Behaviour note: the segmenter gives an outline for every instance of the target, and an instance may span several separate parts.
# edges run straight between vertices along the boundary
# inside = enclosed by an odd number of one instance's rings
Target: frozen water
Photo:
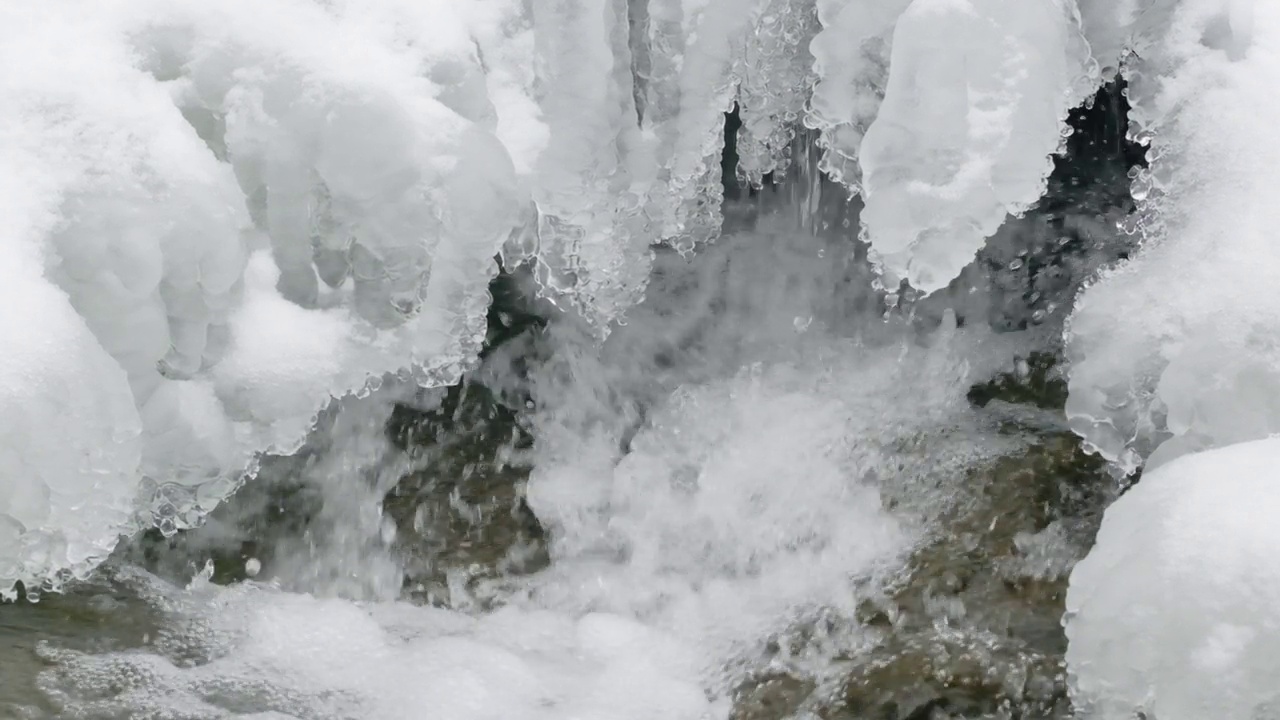
[[[649,238],[642,219],[645,175],[650,172],[638,124],[632,78],[627,9],[626,2],[534,2],[535,51],[542,65],[539,80],[546,84],[539,96],[542,117],[549,129],[548,143],[538,158],[533,199],[537,206],[539,252],[547,263],[543,282],[576,298],[584,315],[603,325],[638,300],[649,270]]]
[[[0,208],[7,220],[0,242],[0,302],[7,310],[0,315],[0,346],[6,348],[0,360],[0,491],[0,598],[12,599],[11,584],[19,578],[44,578],[63,569],[82,573],[106,555],[115,543],[115,530],[129,519],[140,458],[141,422],[123,371],[105,352],[60,291],[34,273],[24,274],[34,259],[26,252],[42,213],[18,185],[0,191]]]
[[[1258,547],[1275,544],[1260,513],[1273,441],[1183,456],[1280,432],[1280,309],[1268,291],[1280,269],[1268,233],[1278,224],[1273,202],[1280,8],[1247,0],[472,0],[102,0],[0,6],[0,438],[0,595],[22,582],[32,598],[92,569],[122,534],[153,524],[167,533],[195,525],[271,452],[285,454],[332,432],[304,472],[330,500],[310,534],[255,571],[265,584],[178,591],[138,579],[170,619],[153,648],[92,656],[53,651],[44,687],[70,717],[419,717],[426,706],[444,717],[723,718],[735,683],[766,666],[810,678],[863,641],[855,610],[862,588],[896,563],[920,533],[910,509],[990,449],[974,440],[965,391],[1023,340],[994,337],[976,320],[1000,298],[957,299],[967,317],[923,302],[885,322],[854,244],[758,232],[708,249],[721,229],[723,114],[738,105],[740,174],[753,187],[787,170],[798,120],[816,131],[823,172],[864,196],[863,234],[885,282],[929,292],[950,284],[1004,222],[1036,202],[1065,135],[1063,116],[1104,76],[1123,72],[1150,167],[1133,171],[1135,259],[1106,273],[1079,298],[1069,330],[1070,426],[1124,472],[1147,462],[1147,478],[1110,513],[1098,548],[1073,579],[1072,664],[1079,701],[1117,718],[1146,702],[1160,718],[1275,716],[1270,609],[1278,598]],[[528,386],[538,444],[527,500],[549,532],[550,568],[482,587],[476,614],[395,604],[403,577],[379,501],[404,471],[379,431],[399,388],[450,384],[478,360],[496,255],[511,266],[527,263],[543,295],[569,309],[545,335],[555,346]],[[814,658],[782,639],[804,627],[838,628]],[[1018,538],[1037,563],[1052,554],[1056,535]],[[895,515],[880,497],[895,483]]]
[[[153,524],[167,533],[195,525],[270,453],[295,452],[336,397],[348,409],[390,378],[424,387],[451,383],[478,360],[495,261],[529,265],[541,291],[587,325],[582,342],[569,319],[549,334],[561,345],[533,384],[540,448],[528,502],[551,531],[552,568],[493,597],[532,631],[573,639],[543,655],[487,626],[504,616],[419,615],[405,622],[430,645],[415,646],[382,604],[371,610],[268,590],[191,590],[178,617],[231,625],[274,607],[338,627],[364,612],[362,629],[299,650],[335,664],[338,645],[357,645],[381,671],[326,694],[330,669],[235,634],[202,640],[221,663],[165,668],[151,655],[82,661],[125,664],[210,716],[254,706],[262,712],[377,716],[421,654],[452,657],[500,706],[456,710],[462,716],[617,712],[620,717],[715,715],[742,666],[761,659],[755,644],[822,613],[853,617],[851,579],[871,576],[909,546],[917,527],[879,507],[880,482],[950,472],[973,458],[962,394],[977,358],[1005,357],[1006,344],[927,303],[913,319],[868,320],[879,304],[849,246],[798,249],[767,234],[735,241],[753,253],[704,246],[721,231],[723,113],[738,105],[740,173],[753,186],[788,169],[797,120],[816,130],[825,173],[864,196],[865,239],[890,288],[902,279],[926,293],[950,284],[1001,224],[1039,199],[1069,108],[1122,64],[1151,166],[1134,172],[1132,230],[1143,250],[1083,293],[1070,324],[1070,426],[1122,470],[1157,466],[1187,452],[1263,437],[1280,430],[1280,315],[1266,290],[1280,271],[1266,239],[1277,218],[1267,193],[1278,160],[1271,138],[1280,10],[1244,0],[1025,0],[607,0],[283,0],[265,5],[247,0],[75,0],[2,6],[0,14],[0,175],[0,294],[0,592],[50,589],[89,570],[125,533]],[[300,547],[298,565],[260,568],[289,588],[384,600],[396,595],[401,568],[385,556],[351,575],[387,539],[345,548]],[[341,460],[314,466],[332,495],[361,510],[351,532],[367,539],[385,531],[376,501],[400,467],[382,467],[378,439],[339,423]],[[289,702],[265,704],[208,690],[261,672]],[[652,679],[633,705],[600,705],[632,677]],[[641,301],[650,283],[707,311]],[[118,698],[122,714],[166,700],[145,693]],[[655,244],[703,255],[693,270]],[[914,333],[940,316],[942,329],[920,343]],[[69,707],[90,710],[75,677]],[[815,287],[858,287],[837,300]],[[307,566],[325,552],[341,569]]]
[[[1146,28],[1145,53],[1132,63],[1130,92],[1139,138],[1149,143],[1150,168],[1134,170],[1132,192],[1139,208],[1126,222],[1126,231],[1139,235],[1144,247],[1135,259],[1109,272],[1080,297],[1070,325],[1067,350],[1071,365],[1068,415],[1073,429],[1121,470],[1130,473],[1145,460],[1150,468],[1186,452],[1264,437],[1280,431],[1280,361],[1274,340],[1280,327],[1280,308],[1269,291],[1280,272],[1280,258],[1271,237],[1280,218],[1269,198],[1280,156],[1273,138],[1280,111],[1266,90],[1280,80],[1280,61],[1267,43],[1280,37],[1280,12],[1271,4],[1204,2],[1185,3]]]
[[[1180,457],[1149,473],[1106,511],[1095,548],[1073,569],[1067,600],[1068,669],[1072,677],[1072,696],[1078,710],[1097,720],[1130,720],[1137,710],[1161,720],[1258,720],[1278,717],[1280,697],[1276,679],[1280,674],[1280,577],[1274,562],[1280,527],[1274,521],[1274,509],[1280,500],[1280,440],[1270,438]]]
[[[42,423],[11,431],[36,431],[38,440],[5,439],[6,539],[0,586],[42,579],[61,569],[81,570],[133,524],[134,494],[164,530],[190,525],[236,485],[256,451],[296,447],[330,396],[363,389],[370,378],[409,367],[426,383],[451,382],[479,348],[494,256],[517,220],[516,178],[507,152],[494,134],[493,112],[475,98],[480,77],[464,18],[396,1],[329,5],[285,2],[265,10],[252,3],[209,4],[124,1],[3,9],[3,66],[25,70],[0,77],[6,148],[0,172],[16,203],[12,243],[26,260],[15,265],[13,308],[36,301],[22,327],[49,316],[49,344],[41,354],[66,354],[68,365],[49,364],[47,381],[26,369],[38,356],[25,357],[5,404],[22,401],[38,419],[65,412],[67,383],[99,394],[79,412],[63,456],[93,458],[73,471],[94,476],[91,506],[102,512],[73,512],[64,504],[75,475],[37,449],[58,437]],[[40,540],[51,512],[66,524],[65,545]],[[131,394],[133,411],[117,407],[122,393]],[[81,320],[65,318],[67,298]]]
[[[805,120],[807,126],[821,131],[820,144],[823,149],[821,168],[835,180],[857,190],[862,188],[862,171],[857,161],[864,136],[875,117],[884,95],[889,69],[889,54],[895,23],[911,0],[888,0],[881,2],[862,0],[818,0],[817,9],[822,28],[811,44],[818,81],[814,88]]]
[[[917,289],[928,293],[948,285],[1010,214],[1019,214],[1039,199],[1052,166],[1050,155],[1060,150],[1066,113],[1091,93],[1097,81],[1073,2],[1050,0],[1010,3],[999,0],[914,0],[894,25],[888,79],[882,104],[861,143],[862,190],[866,205],[862,216],[865,231],[891,288],[902,278]]]
[[[748,36],[739,74],[738,108],[742,124],[737,134],[738,174],[754,186],[761,185],[765,175],[773,173],[778,181],[789,167],[793,139],[810,97],[815,75],[810,45],[820,28],[814,0],[768,0],[762,9],[753,32]]]
[[[656,242],[687,252],[719,234],[724,113],[737,102],[742,119],[740,172],[753,184],[787,168],[796,124],[803,114],[824,133],[828,170],[839,176],[832,154],[848,153],[876,112],[863,91],[884,86],[887,39],[901,7],[805,0],[678,0],[571,2],[357,0],[211,3],[200,0],[78,0],[49,7],[4,7],[4,66],[26,68],[0,78],[7,145],[0,172],[22,209],[18,243],[30,260],[13,268],[28,285],[57,285],[89,333],[67,330],[65,345],[86,356],[101,349],[99,391],[119,400],[120,369],[141,430],[122,461],[100,480],[113,519],[70,547],[20,574],[32,582],[110,547],[114,534],[155,522],[166,532],[193,525],[238,484],[259,452],[294,450],[332,397],[365,392],[387,374],[401,373],[427,386],[452,382],[476,358],[497,252],[510,264],[530,262],[545,295],[566,301],[602,335],[643,295]],[[47,494],[52,470],[14,442],[5,447],[34,472],[6,482],[14,499]],[[1056,4],[1008,29],[1061,43],[1073,25]],[[994,61],[976,68],[973,82],[990,82],[1007,68]],[[33,315],[64,313],[63,301],[44,293]],[[853,52],[833,41],[850,27],[863,39]],[[1045,118],[1029,111],[1008,120],[1020,131]],[[898,80],[907,82],[920,58],[906,51]],[[809,110],[810,86],[823,78]]]

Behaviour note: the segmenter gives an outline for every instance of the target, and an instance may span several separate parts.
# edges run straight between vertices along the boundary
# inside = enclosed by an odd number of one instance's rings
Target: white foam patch
[[[693,678],[694,663],[688,647],[629,618],[597,612],[578,617],[510,607],[476,619],[453,611],[394,604],[359,605],[345,600],[321,599],[249,585],[226,589],[200,584],[188,591],[171,593],[165,601],[176,627],[149,652],[95,657],[56,652],[60,668],[41,679],[54,698],[67,702],[61,717],[134,717],[156,713],[192,718],[320,718],[548,720],[567,718],[622,720],[692,720],[711,716],[715,708]],[[74,676],[79,697],[63,696],[57,688],[62,676]],[[202,658],[194,664],[179,658]]]

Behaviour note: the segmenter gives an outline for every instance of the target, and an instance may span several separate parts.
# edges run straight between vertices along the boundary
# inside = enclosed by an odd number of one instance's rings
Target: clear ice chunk
[[[905,278],[915,289],[928,292],[947,286],[1010,214],[1019,214],[1039,199],[1052,166],[1051,155],[1060,149],[1066,112],[1085,98],[1095,85],[1088,47],[1082,37],[1074,3],[1046,0],[1010,3],[999,0],[914,0],[895,24],[885,97],[861,144],[862,189],[866,205],[862,217],[872,251],[890,286]]]
[[[753,186],[760,186],[765,176],[774,172],[776,181],[789,168],[792,139],[802,118],[816,78],[810,45],[821,28],[814,0],[769,0],[762,9],[753,31],[748,35],[739,71],[738,108],[742,124],[737,134],[738,174]]]
[[[12,403],[29,401],[41,410],[18,433],[37,432],[38,438],[4,445],[25,470],[5,472],[0,500],[6,535],[0,546],[0,590],[19,580],[35,585],[81,572],[142,521],[169,531],[192,525],[237,486],[257,452],[294,450],[330,397],[364,390],[384,374],[402,372],[426,384],[452,383],[480,349],[496,254],[519,219],[520,201],[512,158],[495,134],[511,101],[490,104],[472,30],[507,10],[495,2],[452,12],[449,4],[372,0],[324,4],[123,0],[0,10],[0,61],[26,70],[0,77],[6,152],[0,159],[0,182],[13,189],[15,246],[30,258],[12,263],[13,288],[43,288],[31,312],[50,316],[48,348],[32,338],[26,325],[7,328],[44,356],[64,345],[68,360],[19,390],[33,371],[25,359],[3,391],[5,434],[20,416]],[[87,389],[82,409],[66,410],[69,382]],[[55,408],[65,408],[67,431],[58,433]],[[51,530],[63,533],[59,548],[40,538]],[[60,315],[68,300],[79,325]],[[65,294],[48,299],[50,280]]]
[[[820,131],[819,142],[823,152],[819,167],[834,180],[842,183],[854,192],[861,192],[862,172],[858,159],[864,136],[879,110],[887,82],[894,24],[911,0],[817,0],[817,12],[822,28],[811,43],[817,77],[805,121],[806,126]]]

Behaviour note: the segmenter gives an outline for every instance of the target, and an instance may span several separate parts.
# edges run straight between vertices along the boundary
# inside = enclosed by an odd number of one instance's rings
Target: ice
[[[738,107],[742,125],[737,134],[738,174],[754,186],[760,186],[765,176],[773,172],[779,181],[790,165],[791,144],[797,127],[803,117],[815,78],[813,58],[809,50],[810,44],[820,29],[814,0],[769,0],[762,9],[753,32],[748,36],[740,71]]]
[[[115,544],[115,530],[130,518],[140,457],[138,437],[142,426],[123,371],[99,345],[63,293],[45,281],[24,276],[23,271],[34,253],[27,253],[40,209],[22,206],[26,188],[4,185],[0,208],[7,220],[0,246],[0,304],[11,310],[0,314],[0,344],[6,349],[0,362],[0,468],[4,481],[0,486],[0,598],[12,599],[11,585],[21,579],[53,577],[59,571],[83,572],[103,558]]]
[[[451,383],[475,356],[482,338],[494,257],[519,219],[517,178],[507,150],[493,134],[499,126],[468,28],[502,7],[477,6],[473,17],[398,1],[257,4],[122,0],[3,10],[3,65],[26,70],[0,77],[6,144],[0,175],[17,196],[15,243],[28,258],[14,267],[13,292],[33,287],[33,320],[50,314],[53,344],[86,369],[80,377],[51,362],[48,377],[5,392],[6,406],[28,397],[46,411],[64,404],[65,384],[97,388],[62,450],[70,458],[80,446],[91,460],[79,472],[101,471],[91,504],[103,512],[77,512],[60,483],[73,482],[64,463],[47,457],[58,433],[44,428],[6,469],[5,514],[23,513],[5,546],[3,588],[18,578],[35,585],[61,569],[82,572],[123,533],[150,519],[167,531],[192,525],[237,485],[258,451],[295,449],[331,397],[361,390],[386,373],[408,372],[426,384]],[[73,545],[42,560],[40,533],[52,532],[39,503],[49,503]],[[115,451],[140,420],[140,443]],[[130,414],[117,407],[121,389],[132,397]],[[80,325],[63,317],[68,298]],[[56,302],[47,281],[66,293]]]
[[[1093,65],[1072,3],[1055,0],[1009,3],[998,0],[914,0],[894,26],[888,81],[876,118],[867,130],[860,149],[864,229],[890,286],[905,278],[915,289],[928,292],[947,286],[1010,214],[1019,214],[1039,199],[1052,166],[1050,155],[1059,150],[1066,114],[1095,88]]]
[[[723,116],[737,101],[744,121],[742,173],[757,184],[764,174],[785,169],[794,127],[808,95],[810,64],[805,47],[815,29],[812,4],[804,0],[734,1],[658,0],[628,3],[533,3],[533,28],[541,81],[535,93],[549,136],[532,178],[537,215],[536,248],[516,247],[513,257],[538,256],[540,280],[553,296],[565,296],[601,330],[641,298],[651,263],[649,245],[662,242],[686,253],[717,236],[721,225]]]
[[[1280,309],[1269,290],[1280,271],[1280,260],[1270,236],[1280,219],[1268,197],[1280,157],[1272,140],[1280,112],[1267,89],[1280,79],[1280,62],[1266,43],[1280,36],[1280,16],[1270,4],[1207,2],[1184,3],[1147,28],[1142,59],[1133,61],[1131,93],[1139,139],[1149,143],[1150,168],[1134,170],[1132,192],[1139,205],[1124,227],[1141,238],[1143,249],[1133,260],[1109,272],[1080,297],[1069,328],[1067,351],[1071,366],[1067,413],[1073,429],[1122,472],[1131,472],[1144,462],[1151,469],[1183,453],[1265,437],[1280,431],[1280,360],[1274,340],[1280,324]]]
[[[538,211],[537,230],[539,253],[545,268],[543,282],[576,300],[583,315],[603,326],[638,301],[649,272],[651,235],[647,231],[642,213],[653,168],[648,148],[641,140],[633,86],[627,4],[620,0],[582,2],[534,2],[535,45],[545,85],[538,97],[542,116],[550,129],[549,139],[537,162],[533,198]]]
[[[1160,17],[1176,4],[1176,0],[1077,0],[1082,21],[1083,30],[1103,78],[1110,78],[1119,73],[1122,61],[1133,51],[1143,55],[1146,48],[1140,47],[1146,37],[1145,29],[1162,21]]]
[[[753,186],[787,171],[798,121],[816,130],[826,173],[865,195],[865,234],[889,285],[903,278],[924,292],[947,284],[1001,222],[1035,202],[1062,134],[1062,117],[1130,47],[1142,56],[1127,69],[1140,127],[1200,143],[1186,152],[1156,139],[1155,169],[1135,179],[1135,198],[1168,181],[1160,174],[1234,141],[1200,138],[1195,109],[1165,112],[1223,56],[1231,67],[1271,66],[1254,48],[1272,21],[1247,3],[1189,0],[1177,6],[1180,32],[1167,31],[1176,4],[1159,0],[1113,4],[1064,0],[890,0],[534,0],[284,0],[264,6],[249,0],[73,0],[0,9],[2,67],[0,102],[6,144],[0,174],[27,219],[14,227],[27,258],[10,272],[27,287],[57,287],[85,328],[57,336],[99,368],[123,373],[141,434],[101,493],[117,515],[72,556],[98,556],[115,535],[153,523],[168,531],[192,526],[251,473],[260,453],[295,451],[333,398],[366,394],[389,376],[430,386],[452,383],[478,360],[496,255],[509,267],[527,263],[543,294],[606,337],[644,297],[657,245],[690,255],[720,233],[724,115],[737,105],[742,121],[737,172]],[[1225,367],[1222,383],[1251,383],[1271,357],[1232,345],[1227,363],[1208,350],[1182,353],[1163,319],[1135,332],[1091,328],[1090,308],[1123,282],[1120,270],[1081,302],[1072,352],[1079,368],[1073,425],[1111,456],[1156,444],[1130,428],[1146,410],[1102,411],[1087,394],[1110,393],[1123,366],[1156,376],[1134,354],[1170,365],[1169,389],[1204,366]],[[1183,438],[1169,450],[1254,437],[1273,413],[1262,392],[1245,413],[1165,398],[1150,424]],[[1204,183],[1188,179],[1178,202],[1207,208],[1214,188],[1247,181],[1244,168],[1264,165],[1258,152]],[[1267,337],[1265,321],[1210,328],[1238,345]],[[1145,234],[1184,221],[1153,206],[1141,217]],[[54,470],[22,452],[37,491]],[[4,513],[30,512],[32,493],[8,493]],[[791,328],[806,329],[813,318],[795,314]],[[1155,243],[1139,264],[1158,264]],[[94,385],[118,400],[116,383]]]
[[[1067,599],[1068,668],[1072,679],[1072,696],[1076,709],[1097,720],[1129,720],[1138,712],[1165,720],[1254,720],[1278,717],[1280,696],[1275,680],[1280,673],[1280,631],[1275,610],[1280,600],[1280,575],[1275,570],[1274,555],[1280,536],[1273,510],[1280,497],[1276,468],[1280,457],[1280,440],[1269,438],[1180,457],[1144,475],[1141,481],[1107,510],[1093,551],[1073,569]]]
[[[862,187],[862,172],[858,159],[864,136],[874,119],[883,99],[889,71],[889,55],[895,22],[909,4],[910,0],[869,1],[865,0],[818,0],[817,9],[822,28],[811,44],[818,81],[814,88],[805,120],[807,126],[820,131],[820,144],[824,150],[820,168],[833,179],[858,192]]]
[[[722,195],[720,156],[724,143],[723,114],[733,107],[747,37],[765,0],[653,0],[648,7],[649,54],[642,128],[651,137],[657,170],[647,212],[660,229],[660,236],[685,253],[697,246],[719,234]]]

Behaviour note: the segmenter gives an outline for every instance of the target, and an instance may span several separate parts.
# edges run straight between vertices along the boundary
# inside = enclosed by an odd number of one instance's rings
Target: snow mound
[[[1280,253],[1272,239],[1280,214],[1270,197],[1280,165],[1280,147],[1273,141],[1280,105],[1268,99],[1280,76],[1280,58],[1273,49],[1280,36],[1280,10],[1274,4],[1200,1],[1153,9],[1135,29],[1142,49],[1129,72],[1135,138],[1148,143],[1149,168],[1134,170],[1132,192],[1139,209],[1124,222],[1126,231],[1140,236],[1144,248],[1133,260],[1106,274],[1079,297],[1067,334],[1067,354],[1071,364],[1067,414],[1074,430],[1123,472],[1131,472],[1145,461],[1149,469],[1187,452],[1265,437],[1280,431],[1280,305],[1271,289],[1280,273]]]
[[[1266,439],[1181,457],[1151,472],[1106,511],[1095,548],[1072,572],[1067,599],[1068,664],[1074,705],[1089,717],[1101,720],[1129,720],[1139,711],[1162,720],[1253,720],[1280,717],[1280,614],[1280,575],[1273,559],[1280,542],[1280,526],[1274,522],[1274,509],[1280,501],[1280,439]]]
[[[466,26],[452,14],[426,15],[409,3],[222,3],[125,1],[4,8],[0,13],[0,64],[25,70],[0,77],[5,153],[0,163],[0,181],[15,206],[3,245],[24,260],[7,269],[11,308],[25,308],[26,317],[5,317],[5,333],[15,335],[1,402],[36,420],[19,429],[17,411],[5,412],[0,589],[19,581],[53,586],[111,548],[118,534],[154,522],[167,531],[193,525],[238,483],[257,452],[294,450],[329,397],[365,390],[371,379],[406,368],[427,384],[451,383],[480,347],[495,255],[516,222],[516,179],[507,151],[491,131],[447,107],[463,101],[423,75],[475,55],[464,34],[448,43],[434,42],[428,32]],[[394,34],[408,26],[418,44],[405,48]],[[72,387],[87,394],[70,409]]]

